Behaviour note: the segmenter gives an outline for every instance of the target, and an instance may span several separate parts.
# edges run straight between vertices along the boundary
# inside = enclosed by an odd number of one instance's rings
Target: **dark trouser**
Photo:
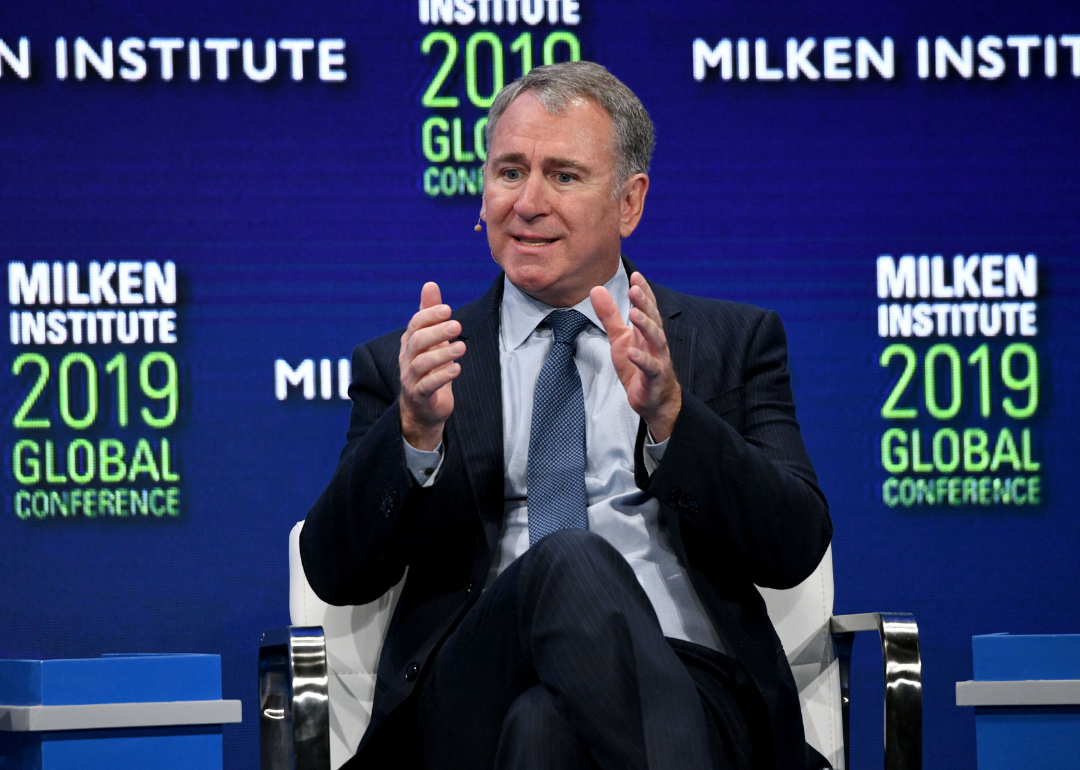
[[[767,715],[759,695],[738,661],[697,645],[665,639],[649,600],[624,558],[601,537],[578,529],[554,533],[536,544],[498,577],[441,647],[421,688],[417,710],[419,747],[425,768],[475,770],[490,768],[560,768],[719,770],[756,768],[771,764]]]

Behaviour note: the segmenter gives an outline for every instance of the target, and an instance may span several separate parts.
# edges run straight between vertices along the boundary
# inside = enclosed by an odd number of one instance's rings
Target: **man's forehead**
[[[504,116],[515,109],[535,110],[540,107],[547,116],[555,118],[565,116],[573,113],[584,114],[595,110],[607,118],[607,112],[594,100],[582,94],[576,94],[558,98],[542,97],[536,90],[530,89],[521,93],[509,104],[504,112]]]
[[[586,159],[596,163],[595,152],[606,150],[609,154],[613,149],[613,126],[610,118],[602,107],[586,97],[575,97],[556,113],[549,112],[546,105],[531,92],[525,92],[512,102],[496,124],[491,147],[493,162],[541,161],[546,165],[584,165]],[[541,157],[535,157],[539,149]]]
[[[568,156],[548,155],[537,157],[531,157],[524,152],[514,151],[502,152],[491,160],[494,165],[517,165],[538,162],[547,167],[569,168],[574,169],[589,170],[589,166],[580,160]]]

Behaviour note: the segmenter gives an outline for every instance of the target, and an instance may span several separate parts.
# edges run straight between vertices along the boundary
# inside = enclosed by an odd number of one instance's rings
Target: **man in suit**
[[[504,272],[482,298],[455,311],[442,303],[437,285],[428,282],[408,328],[358,346],[353,357],[352,415],[347,444],[330,484],[309,513],[300,541],[304,567],[313,589],[331,604],[372,602],[408,574],[380,659],[373,716],[356,758],[365,767],[485,768],[806,768],[809,764],[795,682],[755,584],[779,588],[795,586],[813,571],[832,538],[830,518],[795,422],[783,329],[776,315],[750,306],[691,297],[648,283],[621,254],[621,241],[635,230],[643,211],[653,141],[651,120],[633,93],[597,64],[575,63],[537,68],[499,93],[489,115],[483,208],[491,253]]]

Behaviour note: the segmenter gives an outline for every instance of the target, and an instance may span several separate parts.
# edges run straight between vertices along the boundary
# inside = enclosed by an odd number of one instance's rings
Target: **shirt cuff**
[[[654,442],[651,432],[647,430],[646,440],[644,445],[643,458],[646,471],[650,476],[657,470],[665,452],[670,438],[658,443]]]
[[[442,442],[433,451],[426,451],[415,448],[403,437],[402,439],[407,467],[420,487],[430,487],[434,482],[442,461]]]

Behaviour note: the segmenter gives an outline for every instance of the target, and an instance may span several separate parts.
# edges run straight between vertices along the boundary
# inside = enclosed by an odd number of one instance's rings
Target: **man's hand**
[[[459,322],[450,320],[451,308],[441,302],[440,288],[433,282],[428,282],[422,288],[420,309],[412,318],[401,339],[399,358],[401,388],[399,402],[402,436],[415,448],[427,451],[435,450],[442,440],[443,428],[454,407],[451,384],[461,371],[461,366],[455,361],[465,353],[465,342],[449,342],[462,331]]]
[[[665,335],[653,292],[640,272],[635,272],[630,278],[631,287],[629,293],[632,308],[629,315],[631,326],[624,325],[614,300],[604,287],[594,287],[590,293],[593,307],[604,326],[611,345],[611,354],[616,371],[626,391],[630,405],[645,421],[655,442],[662,442],[670,436],[682,404],[681,388],[675,376]]]

